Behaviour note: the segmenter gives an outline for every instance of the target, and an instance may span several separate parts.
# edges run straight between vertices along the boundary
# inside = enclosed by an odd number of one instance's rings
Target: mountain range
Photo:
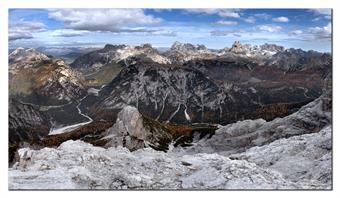
[[[162,160],[178,163],[176,156],[184,159],[181,165],[174,165],[173,169],[185,169],[203,159],[217,160],[215,166],[221,166],[220,161],[231,161],[241,167],[247,167],[247,175],[258,174],[264,177],[268,168],[270,181],[277,181],[278,188],[313,188],[317,185],[328,188],[330,184],[329,158],[331,147],[329,140],[332,104],[332,54],[298,49],[289,49],[273,44],[254,46],[236,41],[232,46],[217,50],[208,48],[203,45],[175,42],[169,49],[160,51],[148,44],[136,46],[106,44],[104,48],[81,52],[77,50],[71,57],[77,57],[70,64],[61,57],[72,52],[58,53],[53,56],[43,53],[36,49],[17,48],[9,54],[9,119],[10,165],[14,164],[10,178],[19,177],[21,182],[17,183],[13,180],[11,184],[14,188],[31,180],[17,173],[32,159],[27,155],[45,156],[44,147],[54,147],[51,152],[69,155],[62,158],[55,156],[49,158],[60,167],[69,168],[70,164],[64,162],[69,156],[80,155],[77,150],[68,150],[71,146],[87,148],[91,155],[97,153],[98,149],[92,145],[102,147],[101,155],[109,150],[119,155],[123,152],[120,147],[124,147],[133,153],[129,157],[134,158],[134,152],[142,152],[148,155],[160,151],[169,154],[155,154]],[[311,163],[325,171],[325,175],[314,174],[302,167],[284,172],[289,167],[282,165],[284,158],[274,161],[268,158],[279,154],[272,153],[266,157],[258,157],[254,151],[263,152],[267,149],[280,148],[280,141],[284,145],[297,145],[298,137],[304,141],[311,140],[318,145],[310,145],[318,155],[313,159],[314,154],[302,148],[296,149],[303,155],[309,156],[302,159],[297,153],[294,159],[289,158],[288,162],[293,163],[298,158],[311,168]],[[170,176],[176,188],[199,188],[197,183],[182,176]],[[135,187],[134,180],[124,178],[111,188]],[[137,188],[148,189],[160,181],[156,179],[147,184],[138,183]],[[67,181],[76,187],[87,188],[89,184],[83,184],[83,178],[76,181]],[[97,172],[92,168],[96,163],[90,164],[79,163],[75,166],[85,166],[90,173]],[[110,179],[100,174],[104,179],[101,184],[107,187]],[[212,188],[222,188],[229,179],[221,179],[222,183]],[[216,173],[201,171],[200,176],[209,178],[207,175]],[[28,165],[32,174],[37,171],[35,166]],[[260,165],[249,169],[250,161]],[[268,184],[260,179],[258,185],[264,187]],[[117,163],[110,155],[106,160]],[[134,161],[141,169],[143,162]],[[41,151],[32,151],[26,147],[32,147]],[[200,162],[198,166],[206,168],[206,164]],[[307,174],[313,179],[312,183],[307,180]],[[202,181],[205,187],[210,186],[206,181]],[[175,183],[179,177],[183,184]],[[190,155],[192,160],[186,160],[186,155]],[[282,145],[282,149],[293,152]],[[74,173],[67,172],[68,177]],[[91,147],[84,142],[92,143]],[[47,164],[53,163],[46,159]],[[96,177],[90,178],[97,181]],[[282,175],[276,175],[275,171]]]

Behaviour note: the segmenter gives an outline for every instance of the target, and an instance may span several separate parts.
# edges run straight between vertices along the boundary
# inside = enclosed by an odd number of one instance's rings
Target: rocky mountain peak
[[[279,46],[279,45],[264,43],[266,44],[261,45],[260,48],[262,50],[272,51],[273,52],[284,51],[285,48],[283,46]]]
[[[241,41],[235,41],[232,46],[229,50],[231,51],[229,52],[238,53],[242,53],[246,51],[249,47],[249,45],[243,45],[239,42]]]
[[[115,46],[111,44],[106,44],[104,47],[104,49],[109,50],[113,50]]]
[[[118,45],[106,44],[102,50],[102,51],[106,52],[113,51],[120,49],[122,49],[126,47],[126,45]]]
[[[142,43],[141,48],[145,48],[144,49],[146,48],[149,49],[153,49],[152,45],[148,43],[144,44],[143,45]]]

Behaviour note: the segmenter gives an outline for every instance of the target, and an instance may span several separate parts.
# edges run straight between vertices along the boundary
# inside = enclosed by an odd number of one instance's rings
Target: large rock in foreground
[[[119,113],[116,122],[112,128],[108,129],[106,139],[110,139],[109,143],[105,146],[122,146],[127,148],[132,151],[142,148],[150,146],[158,150],[167,150],[168,144],[172,141],[172,137],[168,130],[162,125],[156,121],[145,117],[138,112],[137,108],[130,106],[125,106]]]

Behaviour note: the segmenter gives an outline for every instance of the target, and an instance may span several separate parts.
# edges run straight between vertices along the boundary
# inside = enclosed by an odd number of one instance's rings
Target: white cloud
[[[289,22],[289,18],[282,16],[280,17],[278,17],[271,19],[275,22]]]
[[[292,30],[294,31],[290,31],[289,34],[290,35],[296,36],[304,34],[303,33],[303,31],[301,30]]]
[[[267,25],[261,25],[257,27],[259,28],[258,29],[265,32],[269,32],[271,33],[276,32],[281,30],[282,28],[281,26]]]
[[[219,20],[221,21],[217,21],[216,24],[226,26],[231,26],[239,24],[238,23],[234,21],[229,21]]]
[[[202,13],[212,15],[212,14],[216,14],[220,16],[221,17],[239,18],[241,17],[241,15],[239,9],[187,9],[188,12],[195,13]]]
[[[243,36],[241,35],[248,32],[246,32],[246,31],[241,29],[242,30],[228,30],[224,31],[220,30],[214,30],[210,31],[210,35],[213,36],[229,36],[231,35],[239,37]]]
[[[312,27],[308,29],[308,32],[312,34],[313,34],[316,39],[330,39],[331,37],[332,32],[332,28],[331,23],[328,23],[328,25],[323,27]]]
[[[327,19],[331,19],[331,9],[323,8],[319,8],[321,9],[310,9],[311,13],[312,12],[316,15],[320,16],[320,15]]]
[[[323,15],[331,15],[331,9],[323,8],[319,8],[321,9],[312,9],[310,10],[316,14]]]
[[[10,41],[22,39],[29,39],[33,38],[32,32],[33,33],[44,31],[45,26],[43,23],[39,22],[32,22],[20,20],[21,21],[15,22],[11,22],[10,20],[9,29],[9,39]]]
[[[97,31],[118,32],[130,32],[129,26],[134,25],[145,25],[157,23],[162,21],[162,19],[154,17],[150,15],[146,15],[142,9],[52,9],[49,13],[49,17],[59,21],[63,22],[66,28],[77,30]]]
[[[257,13],[259,14],[254,14],[255,17],[267,20],[271,17],[271,15],[266,13]]]
[[[59,30],[54,30],[51,34],[52,36],[59,37],[71,37],[82,36],[87,33],[89,33],[89,31],[74,30],[68,29],[57,29]]]
[[[250,23],[255,23],[256,22],[256,18],[252,16],[249,17],[244,19],[245,22]]]
[[[160,30],[158,31],[150,33],[153,35],[160,36],[175,37],[177,36],[177,33],[174,31]]]
[[[237,12],[230,10],[224,10],[222,11],[218,14],[222,17],[229,17],[236,18],[240,18],[240,14]]]

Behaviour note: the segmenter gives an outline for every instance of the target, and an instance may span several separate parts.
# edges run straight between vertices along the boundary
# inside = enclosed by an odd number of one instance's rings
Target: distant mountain
[[[141,56],[145,55],[145,57],[159,63],[169,63],[169,60],[159,54],[158,51],[148,44],[145,44],[141,46],[114,45],[107,44],[103,49],[97,50],[83,55],[77,58],[71,65],[71,67],[80,69],[89,68],[95,69],[111,63],[115,63],[133,56]]]
[[[235,41],[233,45],[220,50],[213,50],[209,49],[203,45],[195,45],[188,43],[175,42],[169,49],[160,53],[149,44],[145,44],[140,46],[116,45],[107,44],[103,49],[93,51],[77,58],[71,65],[74,68],[82,69],[91,68],[95,69],[111,63],[117,63],[123,60],[136,58],[142,60],[148,59],[161,64],[183,64],[191,60],[210,59],[222,58],[234,61],[245,59],[260,65],[270,65],[289,71],[300,70],[313,65],[322,65],[329,64],[331,60],[330,54],[326,53],[321,53],[313,51],[304,51],[300,49],[285,49],[284,47],[273,44],[265,44],[258,46],[256,45],[252,46],[248,44],[242,44],[238,41]]]
[[[15,49],[17,50],[12,51],[9,55],[9,63],[10,69],[14,69],[27,68],[34,67],[41,63],[42,63],[45,61],[50,61],[51,59],[52,58],[32,48],[28,49],[20,48]]]
[[[274,66],[283,69],[287,71],[293,71],[304,70],[310,68],[327,68],[331,67],[332,63],[332,58],[330,54],[328,53],[320,53],[315,51],[309,50],[311,51],[304,51],[300,49],[295,49],[291,48],[283,51],[280,51],[272,56],[266,63],[268,65]]]
[[[172,63],[162,64],[149,58],[154,52],[149,45],[141,47],[133,47],[148,54],[126,53],[124,57],[121,49],[126,49],[126,46],[118,46],[108,45],[102,50],[121,56],[112,56],[119,66],[120,70],[112,79],[99,93],[91,109],[93,115],[105,119],[114,119],[118,112],[127,105],[136,106],[140,112],[156,120],[185,124],[198,122],[223,123],[230,123],[242,119],[248,119],[264,118],[270,120],[278,116],[284,116],[291,113],[302,105],[320,96],[325,76],[331,72],[331,61],[316,61],[312,64],[299,67],[295,67],[306,54],[311,57],[304,62],[310,62],[319,57],[330,58],[329,54],[302,52],[298,50],[292,63],[288,66],[282,57],[276,66],[272,61],[291,51],[280,46],[269,44],[258,46],[243,45],[237,42],[230,48],[219,51],[212,51],[201,45],[184,44],[176,42],[168,51],[160,55],[167,58]],[[94,54],[98,54],[97,50]]]
[[[208,49],[203,45],[194,45],[189,43],[185,43],[175,42],[168,51],[166,51],[163,55],[169,58],[173,64],[182,64],[186,62],[187,61],[194,59],[199,59],[204,58],[204,59],[217,57],[216,53],[211,51]]]

